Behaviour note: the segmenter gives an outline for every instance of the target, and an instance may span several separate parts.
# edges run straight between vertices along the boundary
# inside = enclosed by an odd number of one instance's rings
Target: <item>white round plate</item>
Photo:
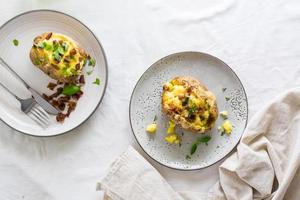
[[[48,10],[34,10],[19,15],[13,18],[0,27],[0,55],[25,81],[40,93],[50,94],[54,91],[47,90],[47,86],[51,79],[40,70],[32,64],[29,58],[29,54],[34,38],[44,32],[56,32],[64,34],[72,38],[96,60],[96,64],[91,75],[85,75],[86,84],[82,89],[84,93],[78,102],[75,111],[71,113],[70,117],[66,119],[63,124],[57,123],[54,116],[49,127],[43,129],[27,116],[20,111],[20,106],[18,102],[2,88],[0,88],[0,118],[9,126],[20,132],[36,136],[49,136],[58,135],[69,131],[77,127],[90,117],[99,105],[103,97],[107,83],[107,72],[108,74],[107,64],[104,52],[96,36],[82,23],[76,19],[70,16],[60,12]],[[18,79],[14,78],[3,66],[0,66],[0,81],[22,98],[30,97],[30,94]],[[100,85],[91,84],[97,77],[101,81]],[[19,42],[19,46],[14,46],[12,41],[16,38]],[[90,70],[88,66],[85,70]]]
[[[204,168],[213,164],[220,160],[233,150],[239,141],[247,122],[248,114],[247,97],[244,89],[239,79],[229,66],[217,58],[208,54],[197,52],[183,52],[170,55],[161,59],[152,65],[142,76],[136,85],[131,97],[130,108],[130,119],[132,130],[137,141],[142,148],[148,155],[161,164],[171,168],[183,170],[194,170]],[[222,124],[224,120],[219,116],[215,126],[207,135],[211,135],[211,139],[207,145],[200,145],[195,153],[188,160],[186,157],[189,153],[192,145],[195,141],[197,137],[202,136],[176,127],[176,133],[182,136],[181,146],[166,143],[164,139],[168,125],[168,120],[162,112],[161,107],[161,101],[162,85],[176,76],[192,76],[200,80],[216,95],[218,108],[221,111],[226,110],[229,114],[228,118],[234,126],[232,134],[229,136],[220,134],[217,130],[218,125]],[[149,135],[145,130],[146,126],[152,122],[155,116],[157,116],[157,132],[153,135]],[[225,92],[222,88],[226,88]]]

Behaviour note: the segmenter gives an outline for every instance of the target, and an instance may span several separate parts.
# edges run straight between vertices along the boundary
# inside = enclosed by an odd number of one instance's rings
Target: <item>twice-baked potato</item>
[[[82,72],[84,66],[86,62],[89,57],[87,53],[80,47],[78,45],[74,40],[67,36],[59,33],[49,32],[40,35],[34,38],[34,42],[30,52],[30,58],[32,63],[52,78],[64,83],[70,83],[75,81]]]
[[[162,109],[165,114],[173,121],[178,125],[185,129],[189,130],[196,133],[203,133],[209,130],[213,127],[216,120],[218,116],[218,110],[215,96],[212,92],[208,91],[206,87],[202,83],[193,77],[181,76],[180,77],[176,77],[169,82],[163,85],[162,100]]]

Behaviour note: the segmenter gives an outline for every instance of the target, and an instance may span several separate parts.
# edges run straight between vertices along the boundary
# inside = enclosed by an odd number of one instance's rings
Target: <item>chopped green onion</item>
[[[155,122],[157,120],[157,116],[155,114],[153,121]]]
[[[190,155],[186,155],[186,159],[189,160],[191,159],[191,156]]]
[[[94,67],[96,63],[95,59],[94,58],[90,58],[89,63],[88,65]]]
[[[62,45],[64,51],[66,52],[68,49],[68,44],[65,42],[63,42]]]
[[[88,74],[86,75],[91,75],[93,71],[92,70],[90,71],[85,72]]]
[[[53,54],[54,59],[59,62],[61,61],[62,57],[60,56],[58,51],[55,51]]]
[[[97,78],[96,79],[93,83],[93,84],[100,85],[100,80],[101,79]]]
[[[35,66],[36,65],[40,65],[41,63],[40,59],[39,58],[35,58],[33,62]]]
[[[64,54],[64,48],[61,46],[60,45],[57,49],[57,52],[62,55]]]
[[[187,96],[186,95],[182,103],[182,106],[186,106],[187,105],[189,101],[189,97]]]
[[[19,41],[16,39],[14,39],[13,42],[14,46],[18,46],[19,45]]]

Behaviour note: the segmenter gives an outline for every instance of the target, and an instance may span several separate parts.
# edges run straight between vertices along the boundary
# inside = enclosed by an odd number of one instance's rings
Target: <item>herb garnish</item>
[[[58,46],[57,51],[59,54],[63,55],[64,53],[64,48],[62,46]]]
[[[35,58],[33,62],[35,65],[40,65],[41,63],[40,59],[39,58]]]
[[[93,71],[94,70],[91,70],[86,72],[87,75],[91,75]]]
[[[189,160],[191,159],[191,156],[190,155],[186,155],[186,159]]]
[[[186,106],[187,105],[189,101],[189,97],[187,96],[186,95],[182,103],[182,106]]]
[[[52,49],[52,45],[45,42],[43,43],[44,45],[44,49],[48,51],[51,51]]]
[[[205,143],[207,145],[211,138],[211,136],[205,136],[197,138],[196,142],[192,145],[190,152],[191,155],[193,155],[197,149],[198,145],[202,144],[200,143]]]
[[[154,123],[157,119],[157,116],[155,114],[153,121]]]
[[[95,59],[94,58],[90,58],[89,61],[88,65],[94,67],[96,63]]]
[[[191,106],[193,107],[188,108],[188,119],[193,120],[196,118],[195,112],[197,112],[197,107],[195,106]]]
[[[54,51],[53,56],[56,61],[60,62],[62,58],[59,54],[59,52],[58,51]]]
[[[64,95],[71,96],[79,92],[80,91],[80,87],[76,85],[68,85],[63,88],[63,92],[62,92]]]
[[[13,42],[14,46],[18,46],[19,45],[19,41],[17,39],[13,39]]]
[[[225,100],[228,101],[232,98],[229,97],[225,97]]]
[[[97,78],[96,79],[93,83],[93,84],[100,85],[100,80],[101,79]]]
[[[222,87],[222,92],[224,92],[228,89],[224,87],[223,89]]]
[[[63,42],[62,45],[63,50],[66,51],[68,50],[68,44],[65,42]]]

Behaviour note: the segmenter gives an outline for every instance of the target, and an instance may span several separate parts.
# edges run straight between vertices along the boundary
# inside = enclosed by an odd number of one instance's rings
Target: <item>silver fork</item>
[[[32,119],[41,126],[45,128],[46,127],[48,126],[50,122],[48,113],[40,106],[39,106],[33,98],[22,99],[20,98],[16,95],[4,85],[1,82],[0,84],[7,92],[8,92],[12,95],[20,102],[21,106],[21,110]]]
[[[27,84],[12,68],[0,57],[0,64],[13,74],[14,76],[18,78],[31,93],[33,97],[40,106],[46,111],[51,114],[56,115],[60,112],[59,111],[47,101],[36,91]]]

